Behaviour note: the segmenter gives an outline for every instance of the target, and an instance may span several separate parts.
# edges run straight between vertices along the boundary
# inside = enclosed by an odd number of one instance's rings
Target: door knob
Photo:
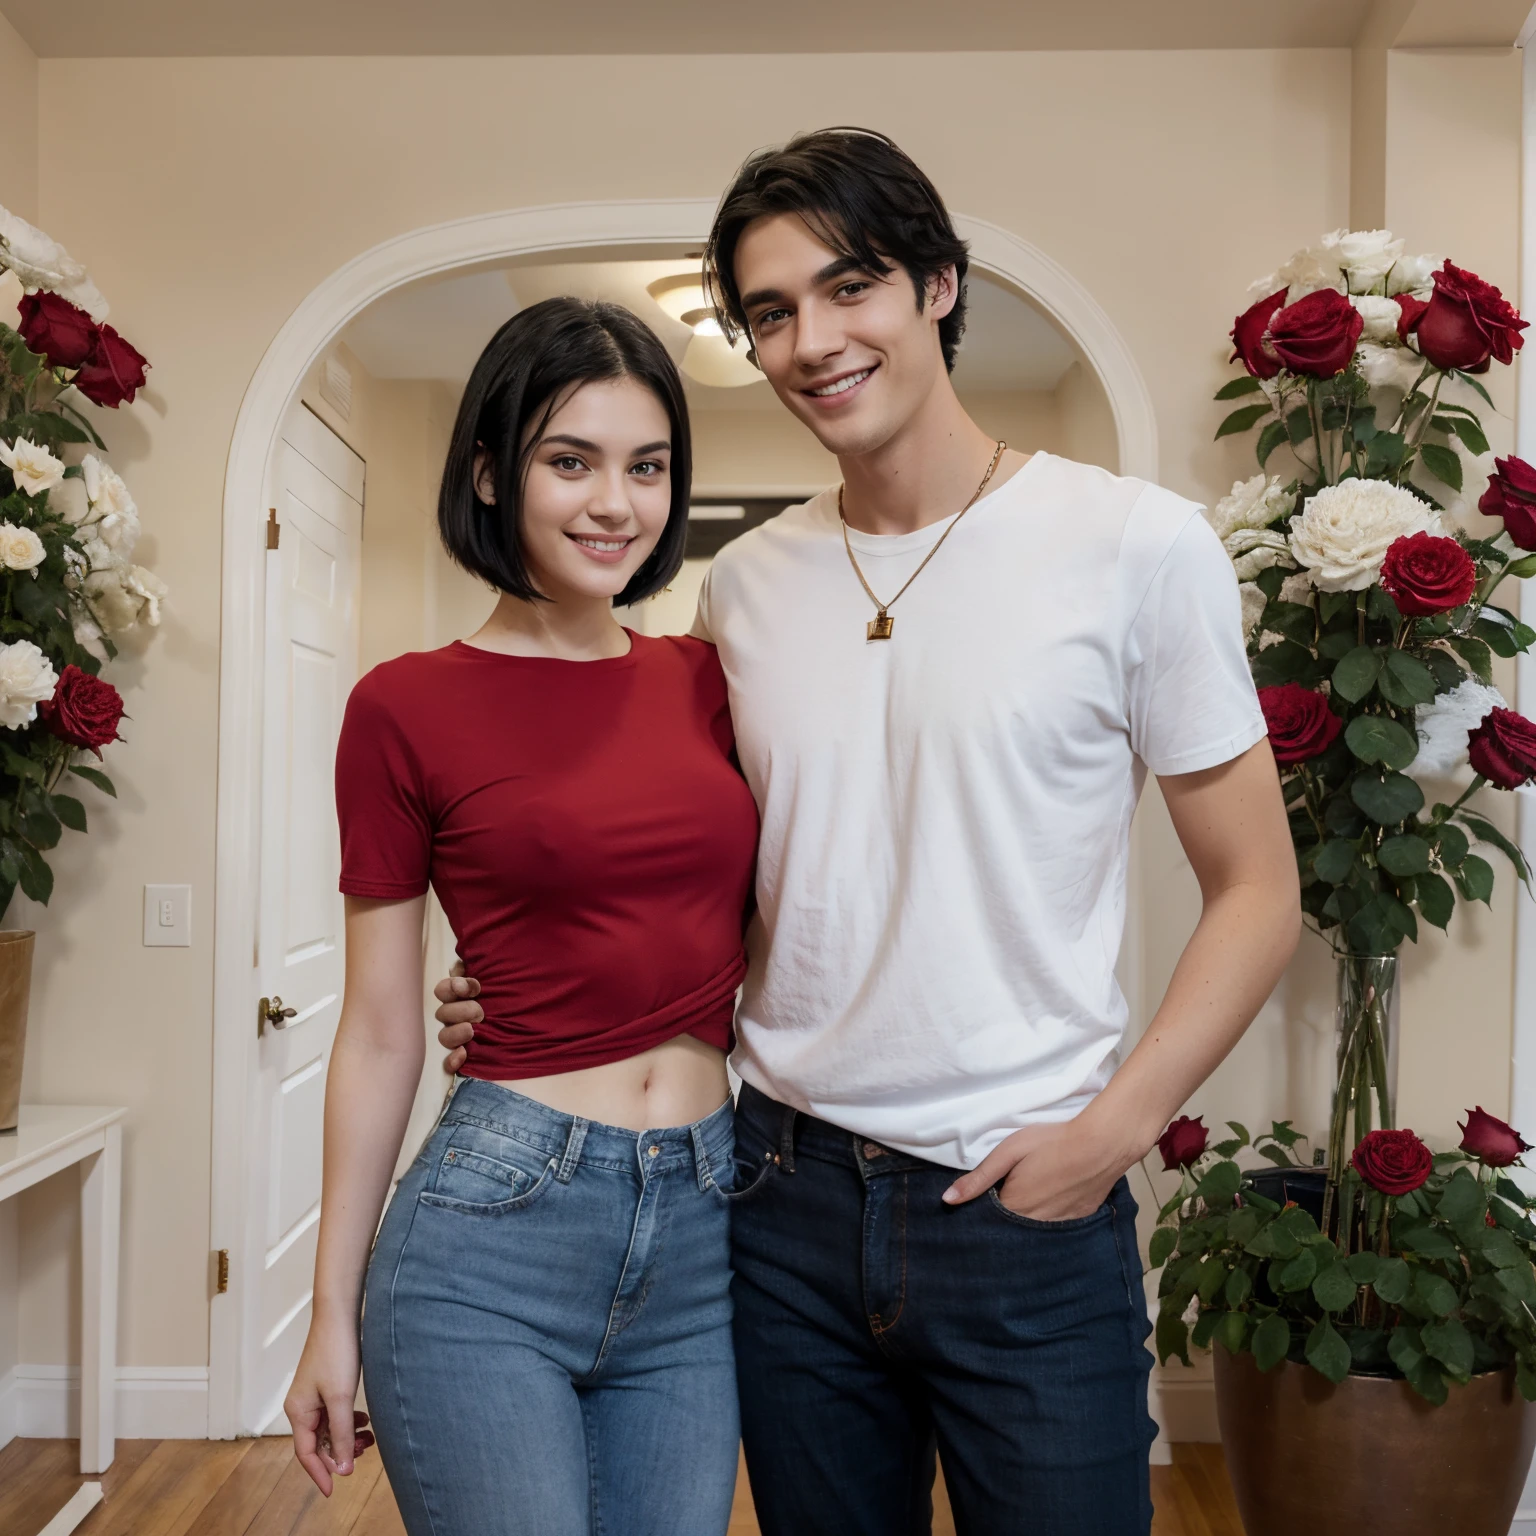
[[[280,996],[275,995],[269,999],[264,997],[259,1002],[258,1034],[260,1034],[263,1024],[269,1024],[275,1029],[285,1029],[297,1013],[293,1007],[285,1007]]]

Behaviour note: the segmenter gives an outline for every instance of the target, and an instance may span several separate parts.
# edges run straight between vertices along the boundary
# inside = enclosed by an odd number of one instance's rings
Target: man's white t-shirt
[[[1114,972],[1124,922],[1129,827],[1146,772],[1181,775],[1230,761],[1266,733],[1246,660],[1234,569],[1198,506],[1161,488],[1041,452],[973,508],[895,608],[890,640],[865,639],[874,608],[848,563],[833,491],[787,511],[728,545],[715,559],[701,594],[697,632],[716,642],[728,681],[739,757],[762,814],[756,904],[734,1064],[743,1079],[771,1097],[880,1143],[951,1167],[972,1168],[1014,1128],[1072,1118],[1107,1083],[1128,1014]],[[849,535],[874,592],[890,598],[950,525],[945,521],[902,536]]]

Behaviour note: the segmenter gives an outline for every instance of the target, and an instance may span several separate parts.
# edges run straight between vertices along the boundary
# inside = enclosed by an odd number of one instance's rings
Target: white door
[[[244,1273],[234,1277],[242,1316],[240,1433],[288,1433],[282,1404],[308,1329],[320,1201],[324,1088],[343,990],[343,901],[338,891],[339,839],[334,806],[333,769],[338,730],[358,670],[359,580],[364,462],[308,411],[296,404],[285,424],[274,470],[277,546],[269,532],[266,579],[262,824],[256,969],[260,994],[251,997],[250,1027],[256,1038],[257,1064],[249,1119]]]

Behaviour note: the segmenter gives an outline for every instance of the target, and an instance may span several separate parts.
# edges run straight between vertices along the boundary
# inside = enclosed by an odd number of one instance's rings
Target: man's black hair
[[[563,297],[546,300],[516,314],[497,331],[476,363],[463,394],[448,451],[438,502],[438,527],[446,550],[456,563],[506,594],[529,601],[541,599],[523,556],[520,510],[529,461],[555,410],[577,388],[590,381],[633,378],[651,390],[666,411],[670,424],[670,516],[659,542],[615,600],[615,605],[635,603],[663,589],[681,568],[686,540],[691,478],[691,445],[688,412],[679,372],[659,338],[629,310],[615,304]],[[487,505],[475,492],[475,459],[483,447],[492,461],[496,503]]]
[[[797,214],[827,247],[880,278],[901,266],[915,285],[918,311],[924,308],[928,280],[953,264],[957,274],[957,298],[951,312],[938,323],[945,366],[952,371],[965,326],[967,252],[936,189],[919,167],[886,135],[859,127],[834,127],[798,136],[781,148],[758,151],[742,165],[718,208],[705,251],[706,281],[728,338],[750,332],[734,270],[737,245],[748,224],[762,217]]]

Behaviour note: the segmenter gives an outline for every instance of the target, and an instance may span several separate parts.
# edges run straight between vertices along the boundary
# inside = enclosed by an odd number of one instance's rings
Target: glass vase
[[[1395,955],[1337,955],[1336,1000],[1336,1079],[1327,1159],[1331,1183],[1337,1183],[1359,1141],[1374,1128],[1394,1128],[1398,1045],[1398,1002],[1399,958]]]

